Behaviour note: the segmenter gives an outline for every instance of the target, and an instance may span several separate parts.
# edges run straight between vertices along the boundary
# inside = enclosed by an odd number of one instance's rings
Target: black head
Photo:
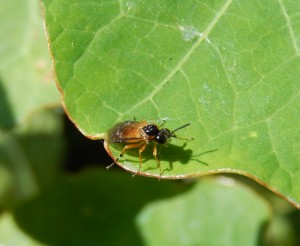
[[[187,124],[186,124],[176,129],[171,132],[170,131],[169,129],[165,128],[162,129],[158,131],[158,132],[155,137],[155,141],[160,144],[164,144],[172,137],[176,138],[176,135],[174,133],[179,130],[190,125],[190,123],[189,123]]]
[[[172,136],[170,131],[168,129],[164,128],[160,130],[159,130],[158,134],[155,137],[155,141],[160,144],[165,144],[170,137]]]
[[[156,136],[159,132],[159,130],[157,126],[155,125],[147,125],[143,127],[143,131],[149,136]]]

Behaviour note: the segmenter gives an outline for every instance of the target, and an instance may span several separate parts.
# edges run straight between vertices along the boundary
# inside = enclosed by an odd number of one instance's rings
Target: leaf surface
[[[294,1],[202,1],[116,1],[42,0],[48,37],[55,66],[56,78],[63,96],[66,111],[77,126],[85,135],[94,138],[104,138],[107,131],[117,122],[132,119],[133,115],[139,120],[155,120],[168,119],[165,126],[172,130],[190,121],[191,126],[181,130],[177,134],[183,137],[192,137],[195,139],[187,143],[174,139],[168,148],[160,147],[159,156],[163,170],[162,178],[182,178],[219,172],[234,172],[249,176],[282,195],[296,206],[300,204],[300,108],[299,91],[300,63],[299,59],[300,33],[299,5]],[[141,174],[149,176],[159,177],[160,173],[150,147],[143,154],[143,163]],[[138,150],[128,151],[120,161],[121,166],[135,173],[139,165]],[[118,157],[121,148],[111,146],[111,155]]]
[[[59,105],[60,98],[55,86],[51,69],[51,62],[47,48],[42,22],[40,7],[37,1],[23,0],[8,1],[0,0],[1,7],[0,12],[0,86],[0,128],[10,128],[23,123],[33,113],[37,110],[47,106]]]
[[[64,139],[61,135],[63,126],[61,118],[61,114],[52,110],[44,110],[34,114],[21,126],[15,127],[13,131],[0,131],[0,205],[3,207],[8,207],[37,194],[37,192],[48,186],[58,177],[61,172],[61,161],[64,151]]]
[[[134,179],[126,173],[110,172],[104,169],[100,170],[90,169],[77,175],[69,176],[60,176],[52,186],[46,189],[36,197],[25,202],[19,206],[14,211],[14,217],[20,228],[28,235],[48,245],[121,245],[142,245],[142,240],[134,223],[134,218],[139,211],[150,201],[168,197],[186,191],[189,185],[183,185],[173,182],[157,182],[156,180],[137,177]]]
[[[27,245],[36,246],[44,246],[46,245],[36,241],[28,235],[23,232],[19,227],[14,219],[12,214],[8,212],[1,214],[0,221],[0,240],[1,244],[6,245],[10,245],[29,246]]]
[[[139,214],[137,218],[137,223],[148,245],[223,245],[257,245],[262,244],[267,223],[270,221],[271,215],[270,207],[266,201],[249,189],[229,178],[220,177],[216,179],[204,179],[196,185],[190,191],[172,198],[159,201],[148,204]]]

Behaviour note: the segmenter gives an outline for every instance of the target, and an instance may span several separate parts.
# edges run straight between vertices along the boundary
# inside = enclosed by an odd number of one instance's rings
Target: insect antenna
[[[177,128],[170,133],[170,136],[178,139],[185,140],[190,141],[188,140],[193,140],[193,138],[182,138],[178,137],[173,133],[175,132],[190,125],[192,123],[188,123],[182,126]]]
[[[173,135],[173,133],[177,131],[190,125],[192,123],[188,123],[184,125],[180,127],[179,127],[171,132],[171,135]]]
[[[160,128],[164,125],[166,121],[165,121],[163,118],[162,123],[159,127]]]

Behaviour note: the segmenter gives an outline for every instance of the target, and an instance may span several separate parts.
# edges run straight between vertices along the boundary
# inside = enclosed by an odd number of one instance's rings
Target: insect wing
[[[127,121],[116,124],[108,133],[108,142],[115,143],[130,143],[139,142],[141,139],[140,128],[144,126],[146,124],[143,122],[130,121]]]

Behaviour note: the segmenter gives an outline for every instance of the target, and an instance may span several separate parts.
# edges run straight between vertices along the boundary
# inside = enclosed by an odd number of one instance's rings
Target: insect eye
[[[143,131],[149,136],[154,136],[158,134],[159,132],[158,128],[156,127],[158,126],[152,125],[148,125],[143,127]]]
[[[164,128],[165,129],[161,129],[157,135],[156,134],[155,141],[160,144],[165,144],[167,140],[171,137],[170,131],[168,129]]]

